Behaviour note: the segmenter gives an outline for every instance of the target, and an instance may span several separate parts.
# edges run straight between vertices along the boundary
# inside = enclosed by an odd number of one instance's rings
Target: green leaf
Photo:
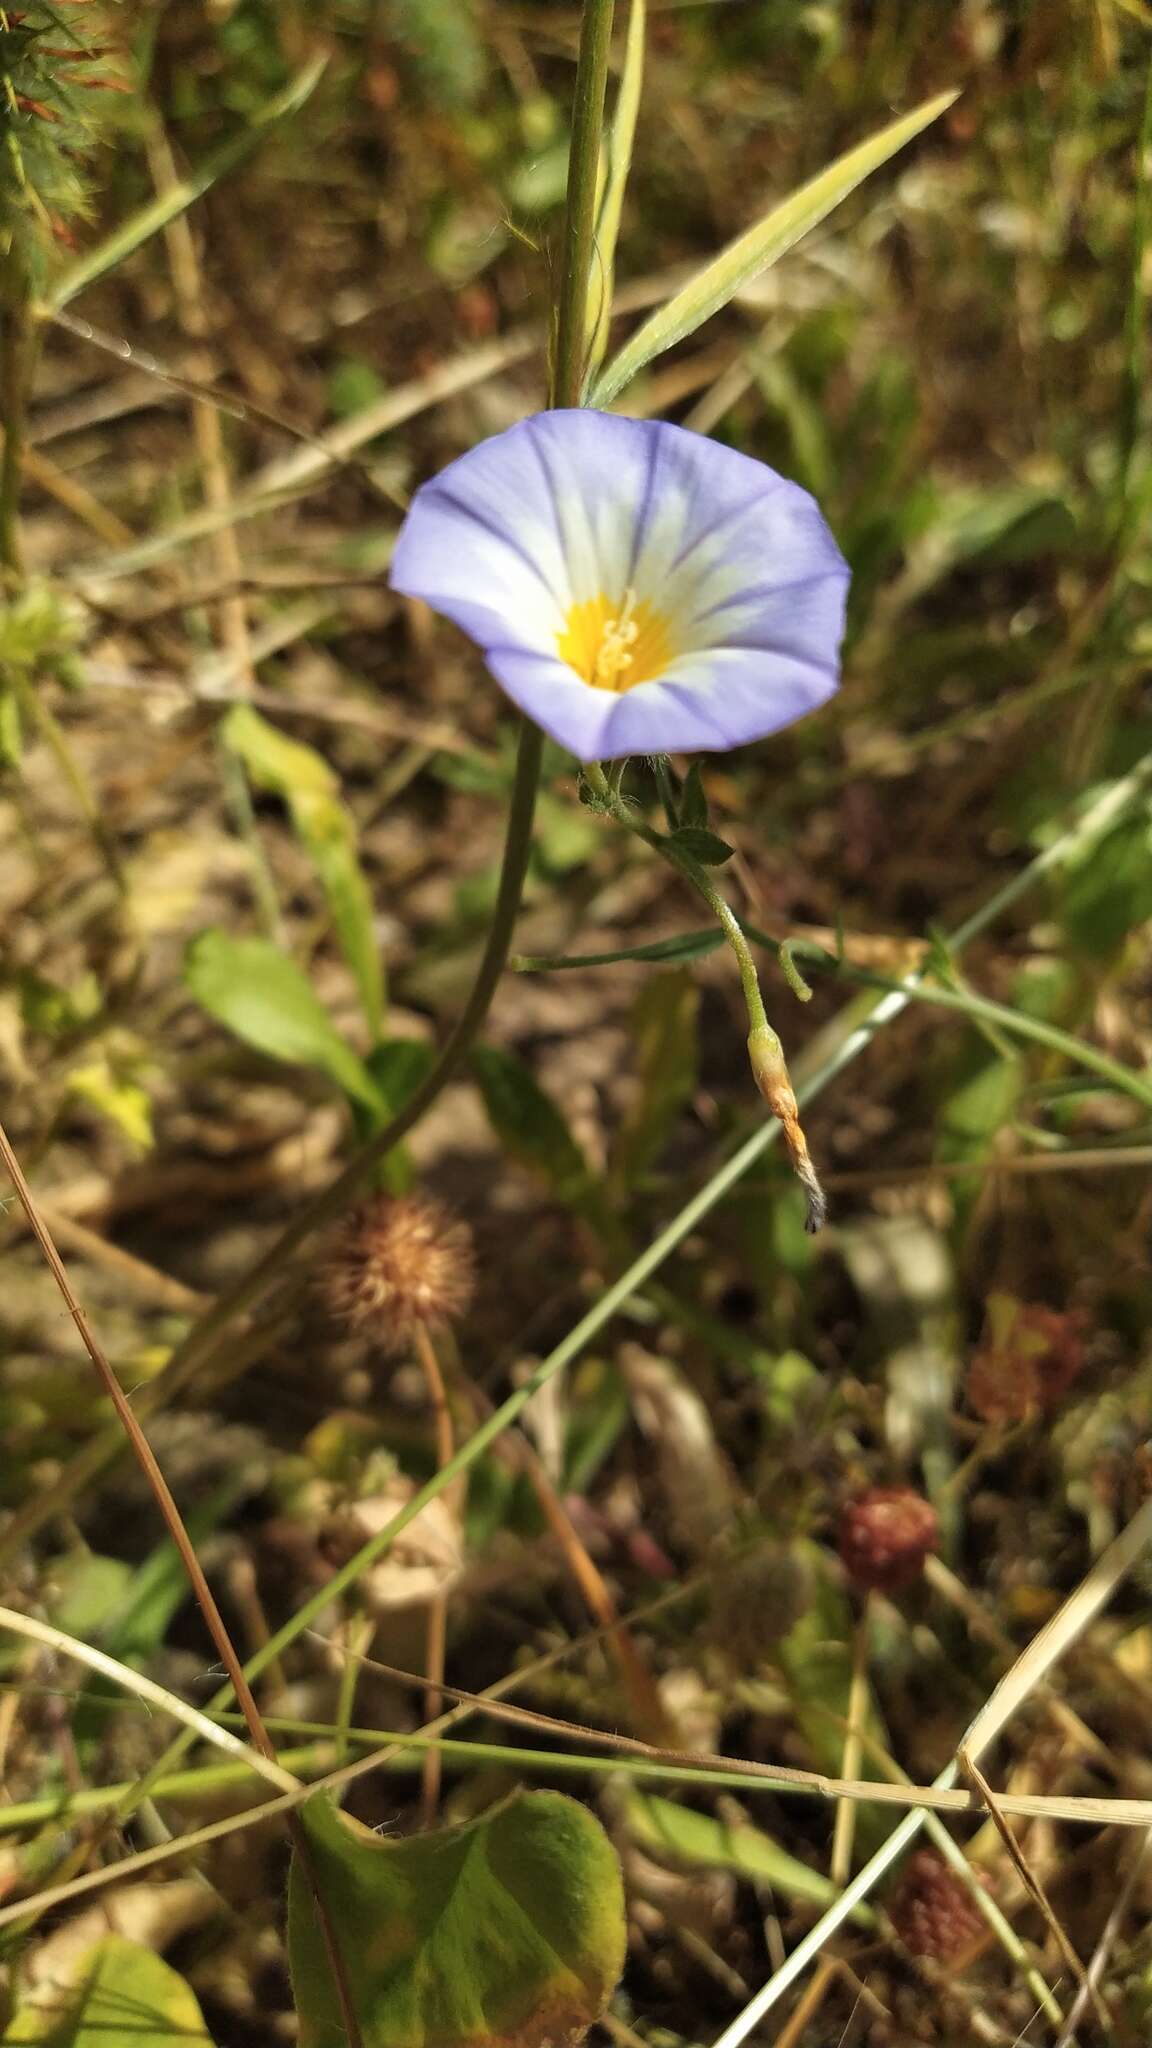
[[[607,346],[614,293],[615,257],[624,197],[630,170],[643,78],[646,23],[646,0],[631,0],[623,67],[608,144],[608,169],[595,226],[595,256],[589,283],[587,327],[589,368],[596,368],[602,360]]]
[[[795,1718],[818,1769],[838,1776],[842,1762],[853,1666],[853,1622],[846,1594],[830,1570],[828,1559],[814,1543],[800,1542],[796,1552],[811,1566],[811,1594],[805,1613],[773,1651],[792,1702]],[[863,1805],[857,1816],[857,1834],[861,1845],[869,1849],[886,1837],[894,1823],[890,1814]],[[871,1687],[867,1692],[864,1723],[868,1736],[887,1750],[889,1741]],[[881,1775],[867,1759],[864,1775]]]
[[[630,948],[565,956],[513,956],[509,963],[516,972],[541,972],[596,967],[626,961],[661,963],[685,961],[703,957],[720,948],[726,941],[719,927],[711,926]]]
[[[709,819],[709,807],[698,762],[692,761],[683,783],[679,800],[679,824],[681,828],[707,829]]]
[[[753,1824],[733,1826],[659,1796],[645,1794],[633,1787],[627,1794],[623,1812],[631,1834],[642,1848],[690,1865],[731,1870],[793,1901],[827,1907],[839,1896],[838,1888],[821,1872],[800,1861]],[[874,1923],[874,1916],[867,1907],[859,1907],[853,1917],[861,1924]]]
[[[338,778],[317,750],[286,736],[248,705],[238,705],[223,722],[222,737],[244,764],[254,784],[280,796],[288,806],[295,827],[316,868],[329,903],[340,944],[355,977],[367,1023],[374,1039],[381,1035],[384,1007],[384,988],[379,949],[375,938],[372,897],[358,858],[356,821],[341,799]]]
[[[588,402],[603,408],[656,357],[697,330],[711,316],[725,306],[740,289],[784,254],[874,171],[952,105],[959,94],[953,90],[936,96],[844,155],[793,194],[733,242],[641,326],[596,380]]]
[[[638,1096],[621,1126],[614,1165],[625,1186],[631,1186],[660,1151],[696,1085],[698,988],[687,971],[658,976],[646,985],[633,1006],[630,1023],[637,1054],[640,1086]]]
[[[735,849],[720,837],[710,831],[693,826],[686,826],[678,829],[670,835],[670,845],[693,860],[706,866],[721,866],[733,857]]]
[[[310,1068],[325,1075],[372,1115],[381,1113],[381,1096],[365,1065],[338,1032],[301,968],[272,942],[262,938],[234,938],[220,930],[208,930],[192,941],[185,959],[185,981],[192,995],[207,1011],[245,1043],[273,1059]]]
[[[578,2039],[602,2014],[624,1964],[625,1928],[621,1874],[610,1842],[594,1816],[579,1803],[555,1792],[520,1793],[469,1824],[399,1840],[380,1837],[339,1814],[324,1795],[312,1798],[301,1810],[315,1879],[333,1928],[366,2048],[544,2048],[544,2044]],[[338,2048],[345,2035],[308,1877],[294,1856],[289,1891],[288,1947],[300,2027],[299,2048]]]
[[[17,2048],[17,2044],[39,2044],[39,2048],[213,2048],[197,1999],[183,1978],[151,1950],[111,1933],[31,1993],[18,2009],[3,2036],[8,2048]]]
[[[510,1050],[482,1044],[474,1048],[470,1057],[488,1115],[498,1137],[514,1159],[540,1173],[563,1201],[579,1206],[588,1196],[593,1182],[589,1166],[558,1107],[539,1085],[523,1060]]]
[[[400,1112],[427,1077],[438,1057],[435,1047],[424,1042],[407,1039],[393,1039],[376,1046],[367,1056],[366,1066],[382,1097],[386,1113],[390,1118]],[[402,1195],[409,1191],[415,1179],[415,1170],[408,1149],[400,1143],[390,1149],[378,1168],[382,1183],[391,1194]]]
[[[1067,864],[1057,886],[1058,912],[1074,947],[1094,961],[1104,960],[1121,946],[1129,934],[1152,917],[1152,819],[1146,806],[1104,835],[1093,839],[1087,848],[1078,848],[1076,860]]]

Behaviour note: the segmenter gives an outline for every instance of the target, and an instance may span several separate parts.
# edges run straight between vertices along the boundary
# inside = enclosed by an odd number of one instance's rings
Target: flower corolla
[[[481,648],[489,670],[521,710],[581,761],[732,748],[770,734],[824,702],[836,688],[849,571],[814,499],[761,462],[676,425],[576,409],[541,412],[479,444],[417,490],[397,541],[390,583],[451,619]]]

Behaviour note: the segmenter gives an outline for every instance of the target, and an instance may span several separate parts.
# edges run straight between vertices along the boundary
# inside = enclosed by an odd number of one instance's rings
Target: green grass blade
[[[657,356],[692,333],[729,302],[737,291],[777,260],[869,176],[953,104],[959,93],[951,91],[935,96],[838,159],[734,241],[640,327],[594,383],[589,403],[604,407]]]
[[[319,57],[302,70],[283,91],[255,112],[241,133],[210,154],[205,162],[156,200],[141,209],[95,249],[65,271],[40,303],[42,312],[54,313],[66,305],[82,290],[109,271],[185,211],[252,152],[269,128],[300,109],[312,94],[326,66],[327,57]]]
[[[614,293],[615,258],[623,201],[631,164],[643,78],[646,25],[646,0],[632,0],[626,41],[625,58],[608,147],[608,172],[596,222],[594,263],[590,278],[587,322],[589,339],[589,370],[594,370],[603,359],[607,346]]]

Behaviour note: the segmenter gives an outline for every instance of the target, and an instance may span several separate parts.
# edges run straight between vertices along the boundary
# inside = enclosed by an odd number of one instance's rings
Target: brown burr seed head
[[[889,1917],[902,1943],[914,1955],[948,1963],[977,1941],[985,1926],[982,1914],[959,1876],[937,1850],[923,1849],[911,1854],[888,1905]]]
[[[420,1325],[437,1327],[461,1317],[471,1303],[475,1271],[471,1232],[445,1204],[427,1195],[396,1197],[380,1194],[369,1198],[351,1213],[331,1242],[319,1276],[319,1287],[330,1313],[351,1328],[368,1333],[390,1350],[405,1350]]]
[[[847,1504],[841,1515],[838,1542],[840,1556],[849,1580],[859,1591],[876,1590],[890,1593],[909,1587],[922,1572],[925,1559],[938,1548],[939,1523],[932,1505],[908,1487],[873,1488]]]

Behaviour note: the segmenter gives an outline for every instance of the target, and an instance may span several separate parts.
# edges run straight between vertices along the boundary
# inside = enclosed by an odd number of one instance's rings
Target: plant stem
[[[18,253],[11,251],[0,274],[0,423],[3,429],[3,446],[0,455],[0,567],[18,581],[22,575],[22,559],[19,526],[19,505],[27,407],[36,348],[36,325],[33,315],[30,277]]]
[[[598,762],[585,766],[585,776],[606,811],[677,869],[710,907],[736,959],[749,1023],[748,1052],[757,1087],[781,1125],[790,1162],[807,1196],[806,1230],[815,1234],[824,1222],[828,1205],[810,1156],[781,1041],[768,1022],[754,959],[742,925],[705,867],[675,841],[653,830],[628,805],[616,783],[609,780]],[[666,763],[656,762],[656,780],[671,825],[675,820],[675,810]]]
[[[443,1469],[454,1457],[455,1439],[452,1417],[440,1364],[427,1324],[420,1320],[415,1333],[416,1348],[434,1421],[437,1470]],[[445,1673],[448,1591],[443,1588],[434,1590],[429,1599],[425,1636],[425,1674],[427,1681],[423,1702],[426,1721],[434,1722],[441,1713],[443,1698],[441,1689]],[[441,1764],[439,1753],[430,1749],[425,1755],[422,1772],[422,1821],[425,1827],[433,1827],[440,1798]]]
[[[468,1000],[433,1069],[400,1112],[356,1154],[333,1184],[301,1213],[251,1269],[218,1300],[178,1347],[164,1372],[143,1391],[136,1407],[142,1417],[155,1411],[213,1356],[231,1323],[257,1306],[310,1238],[338,1217],[375,1167],[408,1134],[462,1064],[483,1023],[509,953],[528,862],[543,749],[543,734],[527,720],[522,720],[496,906],[482,959]],[[553,405],[579,402],[579,371],[585,327],[595,193],[612,12],[611,0],[588,0],[585,13],[570,159],[566,234],[550,401]],[[72,1497],[115,1455],[120,1439],[117,1432],[102,1434],[74,1461],[53,1510]],[[0,1559],[11,1555],[41,1523],[38,1502],[13,1519],[0,1542]]]
[[[585,0],[575,87],[563,249],[552,382],[552,405],[579,406],[582,396],[587,332],[588,286],[594,247],[595,208],[614,0]]]

